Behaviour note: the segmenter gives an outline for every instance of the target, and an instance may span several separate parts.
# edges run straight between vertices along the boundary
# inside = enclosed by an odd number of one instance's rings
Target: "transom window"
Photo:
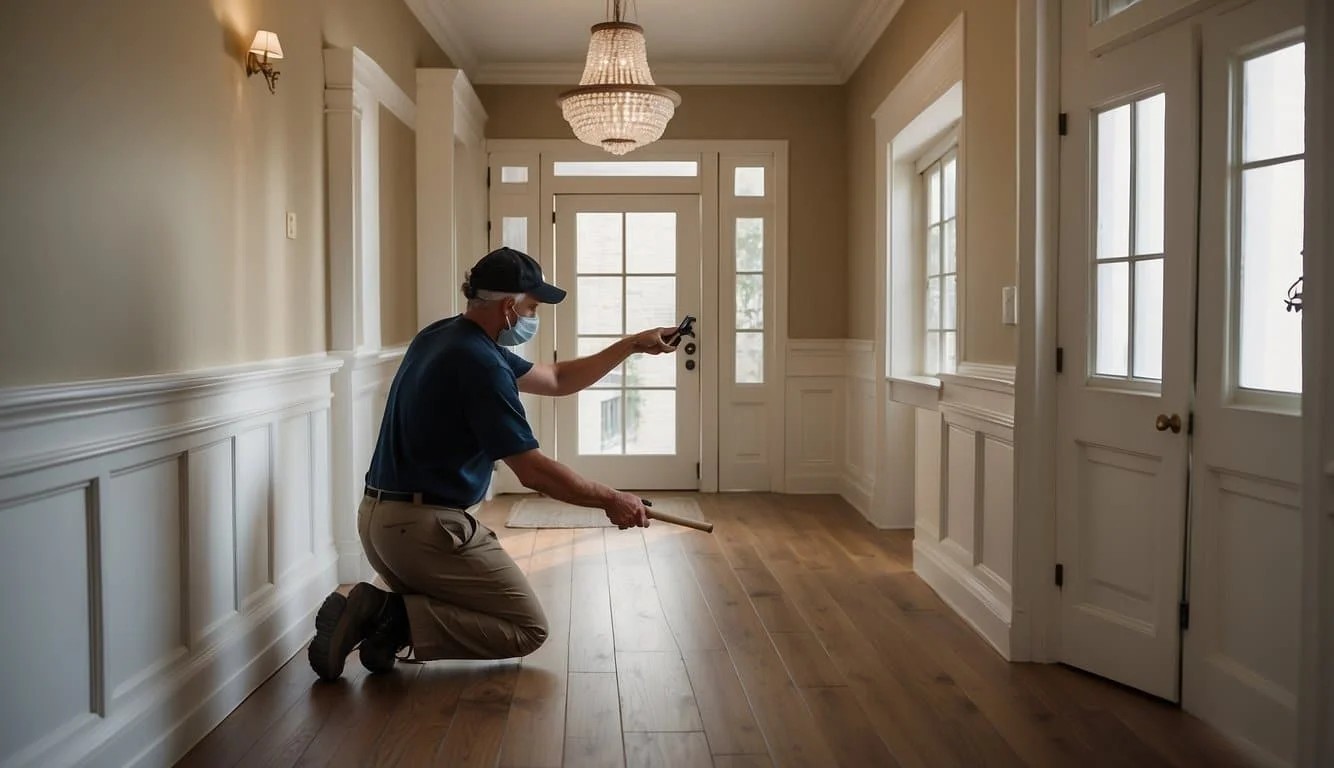
[[[924,372],[928,375],[954,372],[957,365],[957,303],[958,281],[957,246],[957,148],[952,146],[926,167],[922,174],[925,203],[926,223],[924,264],[925,296]]]

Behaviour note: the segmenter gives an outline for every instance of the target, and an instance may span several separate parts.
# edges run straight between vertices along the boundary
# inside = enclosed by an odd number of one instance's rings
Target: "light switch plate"
[[[1002,288],[1002,324],[1009,326],[1013,326],[1017,325],[1017,291],[1015,286],[1006,286]]]
[[[297,215],[293,212],[286,212],[286,235],[287,239],[295,240],[297,237]]]

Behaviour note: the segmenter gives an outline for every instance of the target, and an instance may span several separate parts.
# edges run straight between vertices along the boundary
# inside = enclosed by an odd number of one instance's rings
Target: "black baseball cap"
[[[566,291],[546,282],[541,267],[537,261],[528,255],[511,248],[503,247],[489,253],[477,262],[468,274],[467,281],[472,290],[486,290],[509,293],[525,293],[546,304],[558,304],[567,296]]]

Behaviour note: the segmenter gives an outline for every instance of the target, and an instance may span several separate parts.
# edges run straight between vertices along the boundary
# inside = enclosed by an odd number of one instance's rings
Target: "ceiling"
[[[835,84],[845,82],[883,32],[904,0],[633,0],[628,19],[644,25],[654,80],[665,85],[706,84]],[[477,83],[577,83],[586,53],[590,26],[606,19],[606,0],[405,0],[450,58]]]

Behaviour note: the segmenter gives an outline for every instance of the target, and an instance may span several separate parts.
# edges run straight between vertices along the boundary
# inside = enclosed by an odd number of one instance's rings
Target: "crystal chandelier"
[[[558,100],[564,116],[578,139],[619,156],[660,139],[679,102],[681,97],[674,91],[655,85],[648,64],[643,27],[622,20],[625,0],[612,0],[612,20],[592,26],[585,69],[578,87],[561,94]]]

